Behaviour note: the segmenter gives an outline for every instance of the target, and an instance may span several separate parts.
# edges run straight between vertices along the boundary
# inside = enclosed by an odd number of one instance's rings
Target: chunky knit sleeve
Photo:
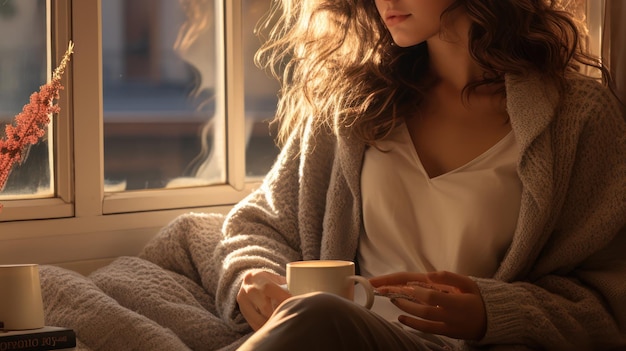
[[[555,108],[555,116],[541,133],[527,143],[527,148],[520,160],[520,174],[525,187],[516,237],[495,279],[476,279],[484,300],[488,317],[488,329],[480,345],[525,345],[533,349],[560,350],[603,350],[626,349],[626,230],[626,125],[621,108],[610,92],[591,81],[580,80],[572,82],[570,91]]]
[[[286,262],[319,257],[326,192],[334,154],[334,140],[332,136],[319,133],[313,134],[305,130],[304,135],[294,134],[285,145],[272,168],[265,178],[260,187],[235,206],[226,218],[223,229],[224,237],[218,245],[215,254],[215,263],[219,277],[217,289],[216,302],[221,317],[240,329],[248,326],[237,307],[236,298],[243,276],[251,270],[260,269],[283,275]]]

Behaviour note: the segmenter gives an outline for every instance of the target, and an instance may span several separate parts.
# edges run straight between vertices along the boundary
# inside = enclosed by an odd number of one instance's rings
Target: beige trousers
[[[353,351],[382,350],[386,351],[403,350],[454,350],[456,345],[453,341],[431,335],[429,337],[405,330],[385,320],[376,314],[361,306],[343,298],[328,293],[313,293],[290,298],[278,307],[266,324],[249,338],[238,350],[243,351],[280,351],[284,350],[311,351],[315,350],[328,351],[338,350]]]

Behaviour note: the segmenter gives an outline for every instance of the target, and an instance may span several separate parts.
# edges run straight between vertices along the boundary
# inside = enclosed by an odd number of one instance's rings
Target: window
[[[257,0],[1,0],[0,5],[0,31],[5,34],[0,37],[0,124],[5,123],[18,112],[60,59],[71,39],[76,45],[60,101],[61,112],[52,123],[45,142],[32,148],[27,162],[12,174],[10,184],[0,197],[5,207],[0,214],[0,263],[49,263],[102,259],[123,255],[135,255],[160,228],[179,214],[191,211],[225,212],[254,188],[275,159],[277,151],[266,125],[274,112],[277,84],[252,65],[252,56],[259,43],[251,31],[272,1]],[[590,45],[598,50],[602,19],[600,1],[589,0],[586,10],[592,23]]]
[[[1,115],[12,117],[45,79],[52,66],[56,65],[70,40],[76,45],[60,101],[61,111],[49,133],[50,150],[41,153],[55,156],[35,164],[48,170],[50,189],[45,197],[20,198],[3,191],[0,200],[6,206],[0,214],[0,263],[79,261],[135,254],[164,225],[178,215],[190,211],[225,212],[254,188],[272,164],[278,151],[269,132],[268,121],[273,117],[278,84],[253,66],[252,56],[260,43],[251,30],[270,4],[268,0],[6,0],[0,3],[0,12],[32,4],[38,14],[40,32],[20,41],[34,44],[36,36],[42,43],[28,57],[38,61],[38,71],[28,68],[29,73],[41,72],[37,81],[19,88],[24,96],[1,98],[20,102],[19,107],[3,110]],[[12,84],[10,91],[14,95],[18,86]],[[24,184],[12,187],[25,189]]]
[[[47,73],[47,37],[46,0],[27,0],[19,1],[11,0],[0,3],[0,33],[12,33],[12,35],[0,35],[0,136],[3,136],[6,124],[11,123],[14,116],[21,111],[24,104],[28,103],[30,94],[35,91],[46,82]],[[14,167],[0,196],[0,200],[10,196],[16,198],[27,198],[35,196],[48,197],[53,195],[53,185],[51,179],[53,160],[51,156],[48,139],[44,138],[43,142],[33,146],[28,151],[28,156],[25,162]]]
[[[221,38],[224,34],[217,17],[221,7],[213,0],[136,0],[130,1],[111,0],[103,2],[102,17],[104,132],[104,164],[105,192],[111,192],[218,184],[226,182],[225,107],[225,85],[219,73],[225,71]],[[243,1],[242,39],[244,80],[252,84],[244,84],[245,108],[245,139],[247,146],[245,170],[247,178],[262,177],[267,171],[277,153],[265,122],[273,117],[277,87],[270,79],[253,66],[252,56],[258,47],[253,26],[266,10],[269,2]]]

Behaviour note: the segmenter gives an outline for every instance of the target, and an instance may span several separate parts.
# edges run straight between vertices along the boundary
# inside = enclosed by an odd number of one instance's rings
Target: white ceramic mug
[[[355,275],[355,265],[352,261],[332,260],[310,260],[308,261],[299,261],[287,263],[286,268],[287,289],[293,295],[297,295],[319,291],[331,293],[338,295],[350,300],[354,300],[354,282],[358,283],[364,288],[367,298],[364,306],[368,309],[372,307],[374,296],[373,288],[367,279],[361,276]]]
[[[38,265],[34,264],[20,264],[18,265],[0,265],[0,329],[7,330],[19,330],[36,329],[44,327],[44,316],[40,282]]]

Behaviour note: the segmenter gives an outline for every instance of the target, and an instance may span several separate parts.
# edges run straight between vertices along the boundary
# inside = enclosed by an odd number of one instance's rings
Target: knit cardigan
[[[517,170],[523,186],[518,222],[511,244],[495,274],[488,278],[472,277],[480,288],[487,315],[487,332],[482,340],[467,342],[466,347],[487,347],[491,349],[597,350],[626,348],[626,125],[622,108],[610,91],[593,80],[578,77],[569,80],[563,95],[552,85],[533,77],[506,77],[507,108],[512,129],[520,149]],[[223,225],[224,238],[215,251],[220,273],[216,296],[219,315],[236,329],[243,331],[249,328],[237,308],[236,297],[243,275],[251,270],[262,269],[284,275],[286,262],[305,259],[333,259],[354,260],[360,235],[364,232],[361,203],[360,174],[366,146],[340,128],[335,132],[313,131],[309,125],[289,139],[260,187],[233,208]]]

